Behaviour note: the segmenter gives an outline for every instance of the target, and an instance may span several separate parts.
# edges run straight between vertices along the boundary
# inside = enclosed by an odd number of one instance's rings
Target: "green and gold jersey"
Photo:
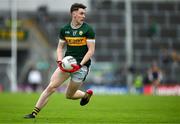
[[[82,62],[81,61],[87,52],[88,51],[87,42],[95,42],[95,33],[91,26],[90,27],[87,23],[83,23],[78,29],[74,29],[72,28],[70,23],[61,28],[60,31],[59,38],[67,43],[67,49],[65,55],[66,56],[70,56],[68,55],[75,57],[78,62]],[[88,66],[90,65],[91,61],[90,59],[85,65]]]

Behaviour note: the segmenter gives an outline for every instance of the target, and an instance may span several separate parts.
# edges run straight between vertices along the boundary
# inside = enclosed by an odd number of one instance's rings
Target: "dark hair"
[[[84,9],[88,8],[84,5],[80,3],[76,3],[72,4],[72,5],[70,9],[71,14],[73,11],[76,11],[80,8]]]

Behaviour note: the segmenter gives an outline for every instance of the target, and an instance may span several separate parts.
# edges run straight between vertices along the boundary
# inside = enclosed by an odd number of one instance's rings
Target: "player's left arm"
[[[87,39],[87,44],[88,50],[81,62],[80,65],[84,65],[94,54],[95,50],[95,39]]]
[[[87,44],[88,50],[81,62],[77,64],[72,64],[73,68],[74,69],[70,70],[70,72],[74,72],[80,69],[82,65],[83,66],[93,55],[95,50],[95,39],[89,39],[88,41],[87,39]]]
[[[89,61],[92,56],[94,55],[95,49],[95,33],[92,27],[90,25],[88,28],[88,32],[86,33],[87,41],[86,39],[87,43],[88,50],[84,57],[80,63],[80,65],[84,65],[87,61]]]

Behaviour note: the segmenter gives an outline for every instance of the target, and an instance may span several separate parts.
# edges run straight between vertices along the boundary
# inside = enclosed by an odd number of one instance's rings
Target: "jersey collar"
[[[74,27],[71,21],[70,25],[72,29],[76,29],[80,28],[83,24],[83,23],[80,25],[76,27],[75,25]]]

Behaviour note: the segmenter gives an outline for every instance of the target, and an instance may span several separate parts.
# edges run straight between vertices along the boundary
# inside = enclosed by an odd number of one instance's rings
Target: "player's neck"
[[[82,24],[77,23],[72,21],[71,23],[71,27],[74,29],[76,29],[80,28]]]

